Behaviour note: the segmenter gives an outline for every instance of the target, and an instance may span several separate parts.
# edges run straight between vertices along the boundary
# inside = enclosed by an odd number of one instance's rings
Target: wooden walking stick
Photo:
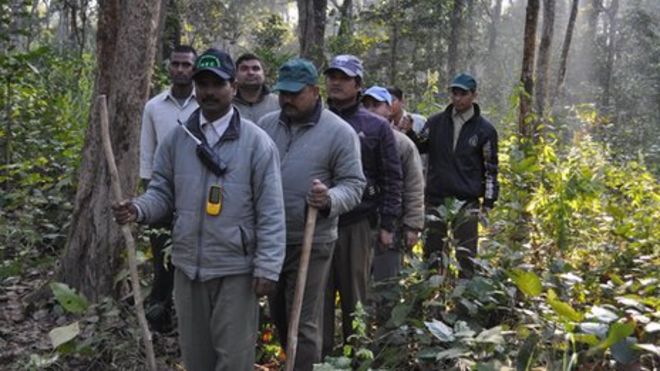
[[[156,371],[156,364],[151,335],[147,323],[143,306],[143,301],[141,293],[136,261],[136,253],[135,242],[129,225],[125,224],[121,226],[121,231],[126,243],[130,275],[133,287],[133,296],[138,319],[142,333],[148,364],[150,371]],[[109,129],[109,122],[106,97],[105,95],[99,95],[97,99],[97,105],[99,110],[101,126],[101,136],[102,140],[111,180],[111,187],[115,199],[119,201],[123,200],[122,192],[120,187],[119,178],[111,143]]]
[[[291,310],[288,331],[286,357],[286,371],[292,371],[294,366],[298,339],[298,330],[304,292],[305,288],[314,232],[318,211],[316,208],[308,207],[306,221],[304,231],[302,248],[292,308]]]

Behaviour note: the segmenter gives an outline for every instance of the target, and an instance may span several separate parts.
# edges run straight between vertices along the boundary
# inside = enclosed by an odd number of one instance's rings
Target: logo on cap
[[[207,68],[222,67],[222,65],[220,61],[216,56],[212,55],[202,55],[197,62],[197,68]]]

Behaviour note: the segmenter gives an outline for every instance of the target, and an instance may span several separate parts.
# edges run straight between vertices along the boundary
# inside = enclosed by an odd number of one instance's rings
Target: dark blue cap
[[[193,74],[193,78],[200,74],[201,72],[206,71],[212,72],[217,76],[224,80],[232,80],[235,76],[235,65],[230,55],[224,52],[214,48],[210,48],[198,57],[195,63],[195,70]]]
[[[332,70],[339,70],[343,72],[347,75],[351,77],[358,77],[363,78],[363,66],[361,60],[355,56],[347,54],[336,56],[332,59],[328,68],[324,71],[324,75],[325,74]]]
[[[462,73],[455,76],[449,88],[458,88],[467,91],[475,91],[477,87],[477,83],[473,76],[467,73]]]

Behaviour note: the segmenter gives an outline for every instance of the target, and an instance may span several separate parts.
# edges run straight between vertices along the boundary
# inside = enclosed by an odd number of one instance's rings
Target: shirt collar
[[[466,122],[470,120],[474,115],[475,111],[474,109],[474,105],[472,105],[469,109],[464,112],[461,113],[457,112],[455,108],[452,108],[452,118],[454,119],[459,118],[463,121],[461,122]]]
[[[162,100],[167,100],[169,99],[173,101],[178,103],[178,100],[173,96],[172,92],[172,88],[170,87],[167,91],[167,95],[166,93]],[[195,90],[193,86],[193,88],[191,94],[186,98],[183,107],[185,107],[192,99],[196,98]]]
[[[199,125],[202,130],[205,124],[209,123],[213,126],[216,131],[221,127],[225,127],[229,125],[231,119],[234,113],[234,109],[232,105],[228,112],[223,116],[214,121],[210,122],[205,118],[204,114],[200,111],[200,116],[199,114],[200,120]]]

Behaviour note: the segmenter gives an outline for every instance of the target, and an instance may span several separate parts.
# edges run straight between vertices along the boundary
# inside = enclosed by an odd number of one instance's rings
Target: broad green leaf
[[[475,342],[487,343],[500,344],[504,344],[504,339],[502,335],[502,326],[497,326],[490,329],[485,330],[480,333],[474,338]]]
[[[576,334],[571,334],[572,337],[575,342],[584,343],[592,346],[596,345],[600,342],[599,341],[598,337],[592,334],[583,334],[580,333]]]
[[[84,296],[77,294],[74,289],[69,288],[66,284],[58,282],[53,282],[49,285],[58,303],[67,311],[74,314],[81,314],[85,312],[88,306],[88,303]]]
[[[569,304],[562,301],[557,298],[557,296],[553,290],[549,290],[548,295],[547,302],[559,316],[565,319],[577,322],[581,321],[583,318],[583,314],[577,311]]]
[[[76,337],[80,333],[79,322],[77,321],[69,325],[55,328],[49,332],[49,336],[52,344],[55,349],[62,345],[70,341]]]
[[[393,308],[391,316],[390,321],[393,326],[398,327],[405,323],[407,316],[410,312],[413,307],[409,304],[401,303]]]
[[[435,319],[431,322],[424,322],[424,323],[431,333],[442,342],[450,342],[455,340],[452,329],[441,321]]]
[[[451,348],[444,351],[440,352],[436,355],[436,360],[448,359],[452,359],[460,357],[469,354],[469,350],[461,347],[454,347],[456,348]]]
[[[626,339],[626,338],[634,333],[635,325],[636,324],[632,321],[624,323],[613,323],[608,332],[607,338],[602,341],[597,345],[589,350],[589,354],[592,354],[600,350],[606,349],[619,342]]]
[[[509,276],[516,286],[526,295],[530,297],[535,297],[541,294],[542,290],[542,285],[541,281],[538,276],[534,273],[525,271],[521,269],[515,268],[508,272]]]

